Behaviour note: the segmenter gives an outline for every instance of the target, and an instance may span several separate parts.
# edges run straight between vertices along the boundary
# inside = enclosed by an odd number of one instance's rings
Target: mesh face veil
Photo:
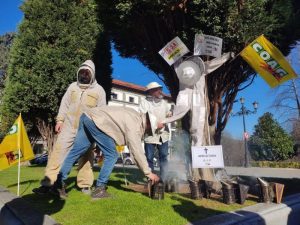
[[[198,57],[193,56],[179,64],[175,69],[176,72],[179,80],[181,84],[188,85],[186,86],[191,86],[195,85],[202,75],[205,67],[203,61]]]
[[[92,79],[91,72],[87,69],[81,69],[78,74],[78,82],[81,84],[90,84]]]

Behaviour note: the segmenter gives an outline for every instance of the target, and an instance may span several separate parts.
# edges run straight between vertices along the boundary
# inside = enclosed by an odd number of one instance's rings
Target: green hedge
[[[251,162],[252,166],[262,167],[279,168],[293,168],[300,169],[300,162],[281,162],[265,161],[258,161],[254,162]]]

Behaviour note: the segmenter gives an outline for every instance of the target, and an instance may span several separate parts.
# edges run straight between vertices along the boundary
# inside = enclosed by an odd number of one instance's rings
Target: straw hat
[[[205,65],[201,58],[196,56],[192,56],[187,59],[179,64],[175,69],[177,75],[180,82],[181,83],[188,86],[192,86],[195,85],[198,80],[199,80],[205,69]]]

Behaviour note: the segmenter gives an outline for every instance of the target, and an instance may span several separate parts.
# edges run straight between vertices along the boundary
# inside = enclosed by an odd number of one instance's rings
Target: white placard
[[[217,145],[213,146],[204,146],[198,147],[192,146],[192,167],[195,168],[224,168],[224,163],[222,147],[221,145]]]
[[[171,65],[173,64],[184,55],[189,52],[189,51],[185,44],[181,41],[179,37],[176,37],[173,39],[164,46],[159,52],[159,53],[166,61],[169,65]]]
[[[200,34],[196,34],[195,36],[194,47],[194,55],[204,55],[216,57],[216,58],[221,57],[222,49],[222,42],[223,40],[221,38],[209,35]]]

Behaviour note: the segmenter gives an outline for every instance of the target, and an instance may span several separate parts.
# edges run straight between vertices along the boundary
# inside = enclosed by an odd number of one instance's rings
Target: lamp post
[[[249,110],[244,106],[245,100],[242,96],[239,100],[241,104],[241,108],[240,111],[233,114],[231,115],[236,116],[242,116],[243,118],[243,126],[244,132],[243,136],[244,140],[245,162],[245,167],[249,167],[248,147],[247,143],[248,135],[246,129],[245,116],[251,114],[255,114],[257,111],[258,106],[258,102],[256,102],[256,101],[252,103],[253,105],[254,110]]]

